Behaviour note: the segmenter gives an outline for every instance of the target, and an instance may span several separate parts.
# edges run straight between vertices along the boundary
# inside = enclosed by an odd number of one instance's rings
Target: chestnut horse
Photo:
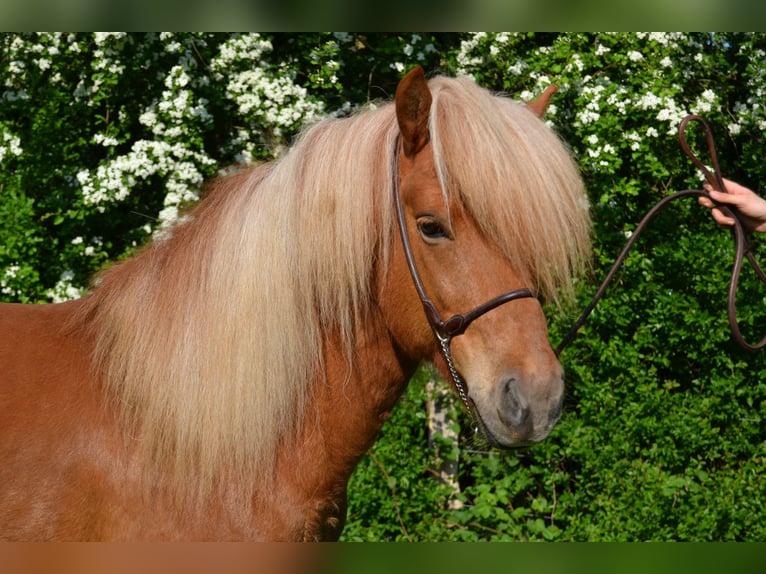
[[[527,288],[551,299],[566,293],[588,254],[590,226],[582,183],[569,152],[540,118],[550,93],[525,106],[493,94],[465,78],[426,78],[418,67],[401,81],[394,102],[344,119],[327,119],[305,130],[282,159],[213,181],[199,204],[183,222],[135,256],[102,272],[84,298],[55,305],[0,305],[0,533],[8,540],[323,540],[338,538],[345,522],[347,480],[373,441],[420,361],[433,361],[447,375],[450,371],[422,307],[397,227],[397,195],[414,265],[434,306],[446,316],[470,310],[508,290]],[[538,299],[524,296],[480,315],[451,345],[451,365],[464,381],[467,403],[491,444],[504,448],[541,441],[556,422],[562,401],[564,372],[547,340],[546,322]]]

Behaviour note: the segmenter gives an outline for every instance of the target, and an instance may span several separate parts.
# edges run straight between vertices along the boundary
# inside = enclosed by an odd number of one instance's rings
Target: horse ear
[[[429,140],[428,121],[432,99],[422,67],[418,66],[409,72],[400,82],[396,90],[395,103],[397,118],[401,135],[404,154],[409,157],[413,156],[427,144]]]
[[[525,105],[526,107],[536,115],[541,118],[545,113],[551,98],[558,90],[557,86],[550,84],[540,96]]]

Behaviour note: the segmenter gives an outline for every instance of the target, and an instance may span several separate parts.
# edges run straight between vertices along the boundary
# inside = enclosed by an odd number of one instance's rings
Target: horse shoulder
[[[66,328],[79,302],[50,305],[0,304],[0,448],[0,484],[4,484],[0,496],[0,538],[95,538],[101,525],[103,493],[110,483],[108,476],[113,466],[114,436],[108,430],[116,428],[102,402],[91,375],[87,337],[79,330]]]

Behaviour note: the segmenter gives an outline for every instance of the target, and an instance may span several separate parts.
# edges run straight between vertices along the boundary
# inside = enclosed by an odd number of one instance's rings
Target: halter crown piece
[[[634,231],[591,301],[566,335],[555,351],[557,355],[573,340],[577,332],[605,292],[607,287],[623,263],[630,249],[644,230],[651,219],[664,207],[671,202],[681,197],[700,196],[706,197],[725,213],[733,218],[735,223],[732,229],[732,235],[735,242],[735,257],[728,289],[727,315],[734,340],[744,349],[754,351],[766,346],[766,335],[756,344],[748,343],[743,337],[737,320],[736,303],[736,292],[743,261],[745,257],[757,274],[762,284],[766,285],[766,275],[755,259],[747,236],[747,230],[738,211],[735,207],[719,203],[712,199],[706,190],[683,190],[663,198],[646,214]],[[678,137],[682,149],[700,171],[710,186],[719,191],[727,191],[720,170],[711,129],[704,119],[696,115],[686,115],[679,124]],[[713,172],[708,169],[692,151],[687,141],[686,134],[687,125],[692,121],[697,122],[703,127]]]
[[[468,396],[468,390],[465,382],[455,366],[451,353],[451,342],[453,338],[464,333],[470,324],[479,317],[500,306],[511,301],[522,298],[534,298],[535,294],[529,288],[522,288],[504,293],[484,303],[465,313],[454,315],[444,320],[433,302],[427,293],[416,266],[412,249],[407,230],[404,209],[401,199],[399,188],[398,168],[395,168],[393,194],[399,232],[410,274],[424,310],[427,319],[439,344],[439,349],[447,364],[453,382],[461,400],[471,415],[476,419],[473,403]],[[397,159],[399,154],[397,145]]]

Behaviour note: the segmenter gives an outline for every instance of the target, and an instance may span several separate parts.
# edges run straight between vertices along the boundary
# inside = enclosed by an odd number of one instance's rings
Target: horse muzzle
[[[526,446],[539,442],[546,438],[558,420],[562,408],[564,393],[563,371],[560,367],[553,373],[548,375],[524,373],[518,370],[513,370],[505,374],[488,392],[475,385],[471,385],[469,400],[478,428],[492,446],[500,448],[510,448]]]

